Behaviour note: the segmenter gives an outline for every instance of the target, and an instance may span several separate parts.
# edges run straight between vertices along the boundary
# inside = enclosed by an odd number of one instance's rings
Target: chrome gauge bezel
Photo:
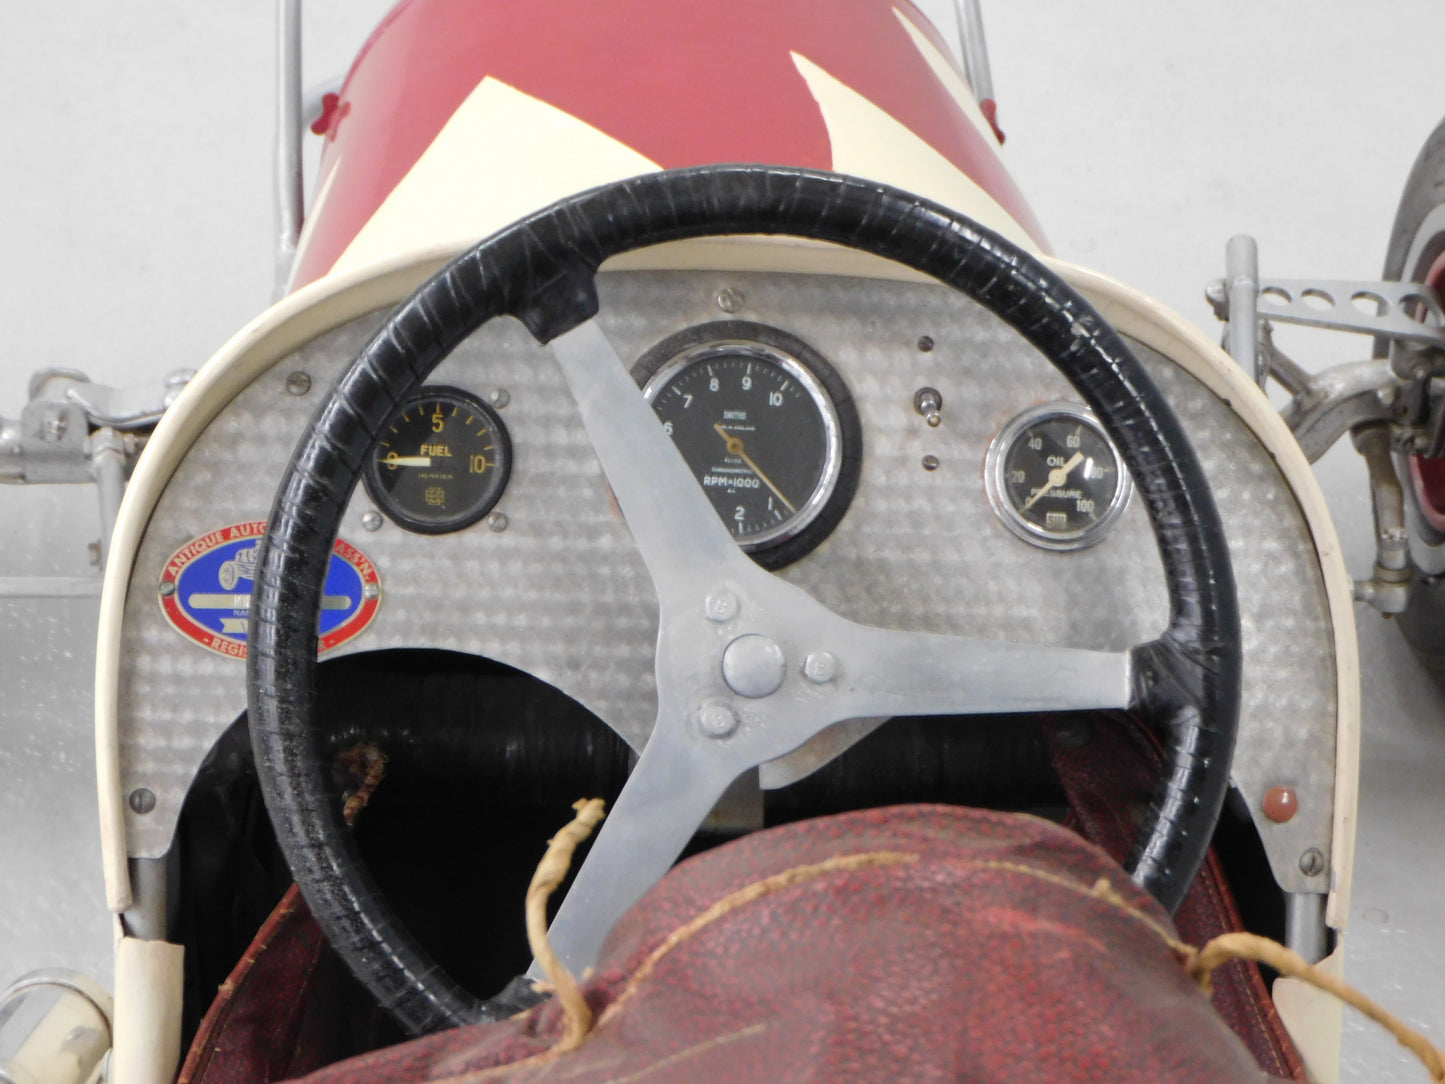
[[[1055,551],[1079,550],[1094,546],[1104,539],[1127,508],[1133,493],[1132,480],[1117,447],[1090,410],[1084,405],[1068,401],[1051,401],[1026,409],[1007,422],[994,437],[987,450],[984,475],[987,497],[996,516],[1014,535],[1040,548]],[[1107,508],[1094,522],[1079,530],[1066,532],[1052,532],[1026,519],[1009,498],[1005,475],[1009,453],[1019,439],[1037,423],[1055,417],[1067,417],[1083,422],[1102,440],[1111,454],[1119,482]]]
[[[796,513],[780,524],[739,540],[739,547],[768,569],[783,567],[815,548],[836,526],[856,490],[861,461],[861,426],[851,394],[839,375],[825,359],[800,339],[776,328],[745,321],[724,321],[692,327],[659,343],[644,355],[632,371],[650,405],[682,372],[717,358],[749,358],[779,367],[803,389],[821,418],[825,444],[822,469],[812,490]]]
[[[433,399],[464,407],[475,415],[484,419],[492,431],[496,452],[493,467],[496,474],[485,495],[457,513],[440,518],[422,518],[412,513],[403,501],[386,488],[380,477],[380,447],[374,448],[368,454],[362,477],[368,495],[379,510],[400,527],[416,534],[439,535],[461,531],[474,525],[494,509],[504,494],[510,479],[513,451],[508,429],[496,410],[472,392],[450,385],[434,384],[418,388],[399,404],[388,423],[388,428],[393,426],[397,418],[412,407]]]

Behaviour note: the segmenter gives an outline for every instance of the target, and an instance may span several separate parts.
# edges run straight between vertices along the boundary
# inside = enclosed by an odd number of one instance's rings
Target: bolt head
[[[289,395],[300,397],[308,394],[312,386],[312,378],[305,371],[294,371],[286,377],[285,388]]]
[[[174,581],[163,581],[159,586],[159,594],[164,597],[169,597],[174,595],[176,590],[176,585]]]
[[[364,599],[374,599],[379,597],[380,593],[379,585],[375,583],[370,583],[365,585],[363,592]]]
[[[739,291],[730,287],[726,287],[719,291],[716,297],[716,303],[722,311],[731,314],[736,313],[742,309],[744,301],[744,295]]]
[[[806,678],[814,684],[823,684],[833,681],[838,671],[838,664],[836,658],[828,652],[823,651],[809,653],[804,662],[803,671]]]
[[[919,351],[924,353],[931,352],[935,347],[935,341],[931,336],[923,335],[918,338],[916,346]]]
[[[487,518],[487,524],[490,531],[494,533],[500,533],[505,531],[509,525],[509,519],[504,513],[498,512],[494,512]]]
[[[362,515],[361,522],[363,529],[369,532],[379,531],[382,526],[382,518],[380,514],[374,511],[368,511]]]
[[[156,802],[156,795],[147,788],[142,787],[132,791],[128,798],[128,804],[133,811],[138,814],[147,814],[155,808]]]
[[[751,633],[736,637],[723,652],[722,671],[724,679],[731,690],[741,696],[757,699],[769,696],[780,688],[786,676],[787,664],[785,654],[779,645],[769,637]]]
[[[712,593],[707,599],[705,605],[705,612],[708,619],[713,622],[724,623],[733,619],[738,613],[740,606],[737,596],[729,591],[721,590]]]
[[[940,465],[940,461],[937,456],[930,454],[922,457],[922,466],[925,471],[932,472],[937,470]]]
[[[1325,869],[1325,862],[1323,853],[1317,848],[1310,847],[1303,852],[1299,861],[1299,867],[1302,873],[1309,877],[1317,876],[1323,873]]]
[[[496,388],[491,391],[487,397],[490,404],[495,408],[501,410],[510,404],[510,394],[505,388]]]
[[[698,726],[705,735],[714,738],[725,738],[736,730],[738,723],[735,713],[726,704],[710,703],[700,708],[697,717]]]

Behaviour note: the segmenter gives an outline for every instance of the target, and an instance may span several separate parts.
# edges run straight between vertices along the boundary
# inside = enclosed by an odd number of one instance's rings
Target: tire
[[[1433,227],[1425,249],[1411,261],[1412,267],[1404,266],[1422,228],[1437,208],[1445,207],[1445,120],[1441,121],[1427,139],[1418,156],[1405,185],[1392,227],[1382,278],[1388,281],[1419,281],[1445,247],[1445,227],[1436,232]]]
[[[1382,277],[1389,281],[1421,281],[1445,252],[1445,121],[1441,122],[1427,139],[1416,160],[1405,185],[1392,228]],[[1439,685],[1445,686],[1445,577],[1421,578],[1419,570],[1407,609],[1399,615],[1397,623],[1404,638],[1423,667]],[[1387,343],[1376,341],[1376,357],[1387,356]],[[1407,477],[1404,483],[1411,500],[1415,499],[1413,486]]]

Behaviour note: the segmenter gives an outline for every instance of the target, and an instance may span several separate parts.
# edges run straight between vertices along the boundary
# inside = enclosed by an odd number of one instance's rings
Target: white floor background
[[[984,8],[1008,161],[1059,253],[1139,287],[1215,333],[1201,287],[1222,272],[1224,243],[1236,231],[1257,236],[1265,276],[1376,277],[1399,190],[1421,141],[1445,112],[1445,6],[1437,0],[1216,0],[1208,5],[1138,1],[991,0]],[[30,372],[46,366],[78,367],[104,383],[137,382],[200,363],[270,300],[272,281],[271,166],[273,31],[269,5],[158,0],[130,5],[74,0],[63,4],[0,6],[0,416],[18,416]],[[93,602],[0,602],[0,983],[38,965],[74,965],[109,981],[109,935],[99,884],[90,727]],[[1445,822],[1445,705],[1384,620],[1360,610],[1365,709],[1360,845],[1347,955],[1349,978],[1445,1042],[1445,936],[1440,828]],[[0,491],[0,575],[84,573],[96,517],[89,487],[62,492]],[[385,5],[374,0],[309,5],[306,84],[339,75]],[[1352,451],[1337,449],[1319,467],[1354,574],[1363,575],[1372,557],[1364,474]],[[1358,1019],[1346,1019],[1345,1080],[1422,1081],[1424,1073],[1389,1039]],[[1365,342],[1330,336],[1287,340],[1313,366],[1364,356]],[[922,4],[952,39],[951,0]]]

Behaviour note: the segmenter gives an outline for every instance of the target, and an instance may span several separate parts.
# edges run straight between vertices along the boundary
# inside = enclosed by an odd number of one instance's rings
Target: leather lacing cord
[[[1373,1000],[1338,977],[1310,963],[1286,946],[1268,938],[1246,932],[1223,933],[1197,949],[1172,937],[1157,923],[1132,908],[1113,888],[1107,878],[1099,878],[1090,894],[1125,910],[1138,918],[1159,935],[1180,960],[1186,971],[1207,995],[1212,992],[1212,973],[1235,958],[1267,965],[1283,975],[1298,979],[1331,995],[1354,1008],[1389,1031],[1400,1043],[1417,1057],[1437,1084],[1445,1084],[1445,1054],[1425,1037]]]
[[[1420,1060],[1437,1084],[1445,1084],[1445,1056],[1430,1041],[1367,996],[1272,939],[1244,932],[1224,933],[1198,949],[1176,939],[1165,926],[1130,904],[1104,876],[1088,889],[1074,880],[1020,863],[1001,861],[981,861],[968,864],[978,868],[1004,870],[1039,879],[1117,908],[1161,938],[1206,995],[1211,992],[1213,971],[1237,958],[1263,964],[1339,998],[1385,1028]],[[579,1047],[593,1030],[593,1015],[572,974],[549,947],[546,928],[546,901],[566,876],[576,846],[588,837],[605,812],[601,798],[575,802],[576,818],[552,839],[529,888],[526,899],[528,940],[567,1016],[563,1038],[543,1054],[493,1070],[447,1078],[434,1084],[476,1080],[557,1057]],[[595,1026],[607,1024],[668,953],[723,916],[768,894],[830,872],[917,861],[918,854],[880,851],[847,855],[783,871],[729,894],[671,933],[636,969],[617,998],[604,1011]]]
[[[577,816],[548,842],[548,848],[533,877],[525,896],[526,930],[530,948],[547,977],[547,982],[565,1012],[565,1034],[550,1052],[561,1054],[574,1049],[582,1043],[593,1027],[592,1013],[572,973],[556,955],[547,938],[546,904],[550,896],[566,877],[575,848],[588,837],[604,816],[605,802],[601,799],[580,800],[572,805]]]

